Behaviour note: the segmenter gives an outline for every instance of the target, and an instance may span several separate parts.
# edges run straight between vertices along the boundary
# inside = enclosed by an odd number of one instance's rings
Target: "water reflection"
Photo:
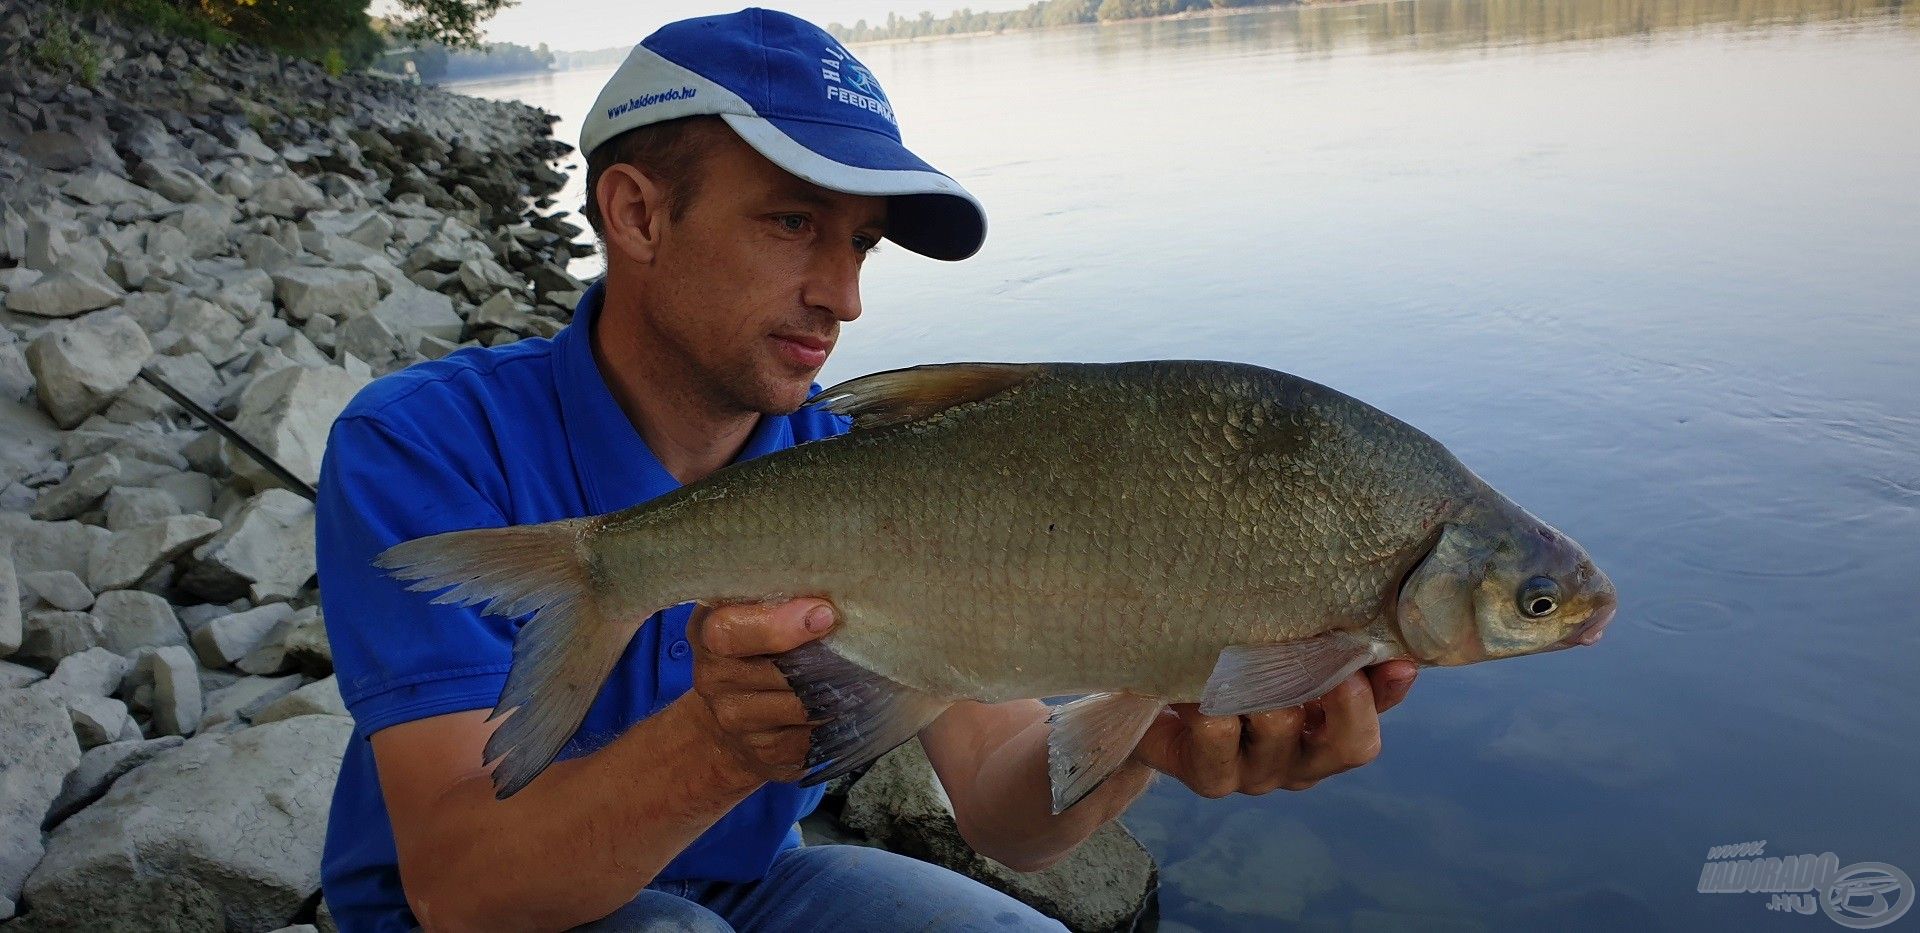
[[[1104,27],[1080,27],[1099,36],[1092,47],[1098,54],[1193,45],[1291,50],[1303,55],[1324,54],[1351,48],[1380,52],[1476,48],[1513,45],[1541,45],[1721,28],[1748,32],[1832,22],[1895,17],[1908,28],[1920,28],[1920,9],[1902,0],[1390,0],[1386,2],[1306,4],[1199,18],[1163,20]]]

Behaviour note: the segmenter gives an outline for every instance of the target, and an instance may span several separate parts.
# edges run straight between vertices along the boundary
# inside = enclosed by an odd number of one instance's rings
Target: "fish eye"
[[[1542,618],[1555,612],[1559,606],[1560,590],[1556,581],[1550,577],[1540,576],[1528,580],[1519,591],[1517,602],[1520,612],[1528,618]]]

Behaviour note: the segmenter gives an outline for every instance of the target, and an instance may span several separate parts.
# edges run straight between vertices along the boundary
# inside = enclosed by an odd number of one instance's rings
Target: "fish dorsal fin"
[[[1029,380],[1045,369],[1044,364],[992,363],[951,363],[919,366],[862,376],[839,384],[816,395],[808,404],[821,410],[853,417],[855,430],[879,428],[918,420],[960,405],[987,399]]]

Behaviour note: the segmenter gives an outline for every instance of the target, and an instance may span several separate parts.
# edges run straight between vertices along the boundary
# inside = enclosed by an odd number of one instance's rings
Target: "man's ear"
[[[664,190],[656,181],[634,166],[622,163],[608,166],[599,177],[594,195],[600,207],[603,238],[608,250],[619,252],[629,260],[643,264],[650,263],[658,248],[659,239],[668,218]]]

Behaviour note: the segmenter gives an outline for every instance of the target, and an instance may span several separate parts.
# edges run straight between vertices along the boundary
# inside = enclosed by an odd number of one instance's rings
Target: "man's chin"
[[[777,415],[788,415],[801,408],[812,395],[813,372],[797,378],[787,373],[776,381],[764,382],[762,391],[758,393],[753,407],[762,414]]]

